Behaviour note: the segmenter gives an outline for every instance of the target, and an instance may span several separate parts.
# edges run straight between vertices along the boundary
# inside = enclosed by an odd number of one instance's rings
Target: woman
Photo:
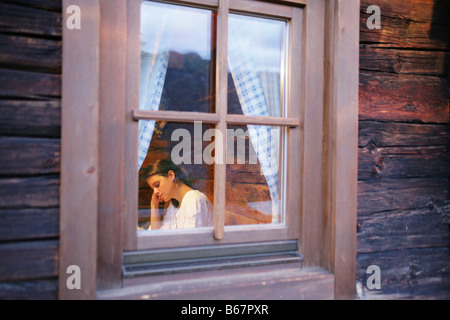
[[[161,229],[167,229],[190,228],[207,226],[211,226],[213,222],[213,207],[206,195],[201,192],[190,187],[186,176],[181,169],[170,160],[158,160],[153,163],[143,171],[147,182],[152,190],[150,226],[150,230]],[[166,214],[160,214],[160,205],[170,202],[169,206],[164,210]]]

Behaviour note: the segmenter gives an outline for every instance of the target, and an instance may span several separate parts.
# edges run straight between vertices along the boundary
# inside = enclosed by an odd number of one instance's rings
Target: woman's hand
[[[159,195],[154,192],[153,192],[151,200],[151,208],[159,208],[160,204],[163,203],[164,203],[164,201]]]

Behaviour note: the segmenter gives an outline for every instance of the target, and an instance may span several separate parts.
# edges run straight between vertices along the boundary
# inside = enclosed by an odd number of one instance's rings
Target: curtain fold
[[[169,49],[170,37],[173,25],[173,22],[176,17],[176,12],[166,12],[163,14],[152,16],[153,24],[159,26],[154,35],[154,40],[150,49],[147,49],[145,43],[142,44],[141,52],[140,79],[140,99],[139,110],[158,110],[160,105],[169,59]],[[153,135],[155,124],[155,120],[140,120],[138,132],[138,168],[140,169],[147,155],[151,140]]]
[[[167,68],[169,53],[167,52],[158,53],[155,57],[143,51],[141,54],[141,69],[140,92],[140,110],[158,110],[160,104]],[[140,168],[147,155],[155,125],[155,120],[140,120],[139,124],[138,157],[138,168]]]
[[[255,60],[253,56],[254,52],[245,41],[239,41],[239,36],[232,39],[229,43],[228,54],[228,63],[237,93],[244,115],[259,116],[280,116],[280,91],[279,80],[274,82],[274,75],[269,73],[263,74],[264,84],[254,62]],[[259,160],[263,174],[269,187],[272,205],[272,223],[276,223],[280,222],[279,211],[279,158],[280,152],[279,147],[280,129],[269,126],[262,126],[248,125],[250,140]],[[230,30],[230,35],[238,35],[240,30]],[[271,97],[271,105],[269,108],[268,97]]]

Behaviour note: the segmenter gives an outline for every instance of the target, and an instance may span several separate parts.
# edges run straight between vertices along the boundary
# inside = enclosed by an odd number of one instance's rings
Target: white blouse
[[[181,202],[181,203],[178,209],[171,203],[168,208],[165,216],[160,229],[173,229],[190,228],[212,226],[213,222],[213,206],[205,194],[197,190],[191,190],[186,193]]]

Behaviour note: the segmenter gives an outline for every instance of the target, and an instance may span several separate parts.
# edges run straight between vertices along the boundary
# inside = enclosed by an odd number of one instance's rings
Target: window
[[[300,193],[301,179],[292,179],[288,173],[300,171],[301,161],[288,159],[288,150],[303,148],[300,140],[294,138],[300,129],[301,102],[290,88],[300,88],[300,70],[296,70],[294,61],[301,63],[301,56],[293,57],[291,42],[303,38],[300,24],[303,8],[255,1],[231,1],[228,7],[209,6],[207,2],[165,2],[143,1],[140,8],[140,63],[139,106],[132,110],[133,120],[138,122],[137,135],[128,139],[138,139],[137,166],[140,170],[137,217],[138,231],[136,249],[144,249],[275,240],[298,239],[299,204],[287,199],[287,188]],[[158,230],[150,227],[150,199],[153,189],[148,185],[146,170],[151,163],[161,159],[170,159],[187,173],[192,183],[191,187],[204,193],[213,205],[213,222],[209,228]],[[160,216],[165,227],[176,227],[181,225],[170,212],[166,205]],[[129,222],[128,232],[134,234],[133,223]]]
[[[165,268],[139,269],[137,265],[160,261],[167,256],[183,265],[187,257],[205,261],[220,268],[233,257],[238,275],[242,266],[268,264],[268,271],[281,268],[270,266],[281,261],[298,260],[298,252],[302,253],[304,266],[319,268],[319,272],[296,270],[294,276],[315,286],[337,298],[351,297],[355,289],[356,229],[357,117],[359,1],[291,0],[180,0],[173,1],[108,0],[80,0],[81,29],[63,28],[61,198],[59,277],[59,298],[125,297],[129,291],[123,289],[125,276],[172,271]],[[188,132],[191,136],[191,170],[198,179],[198,189],[208,195],[214,205],[214,222],[211,227],[137,232],[140,202],[144,217],[149,194],[138,175],[140,161],[151,161],[150,154],[166,157],[175,150],[186,163],[189,148],[181,137]],[[141,63],[149,57],[141,47],[147,48],[157,42],[156,33],[141,44],[139,17],[146,6],[156,6],[167,11],[181,11],[185,17],[196,16],[196,29],[179,28],[180,23],[160,30],[159,35],[170,31],[180,47],[160,57],[168,60],[161,93],[142,96],[160,99],[156,109],[148,110],[140,107],[141,71]],[[264,113],[253,113],[251,105],[255,98],[246,99],[245,85],[251,81],[240,81],[240,76],[248,76],[250,72],[258,73],[259,92],[263,91],[267,108]],[[80,266],[82,290],[69,290],[66,286],[67,268],[72,265]],[[143,158],[138,158],[139,126],[154,126],[144,148]],[[195,163],[196,140],[207,155],[223,156],[224,161]],[[274,146],[264,152],[260,151],[253,132],[261,132],[270,138]],[[249,56],[236,61],[248,66],[247,61],[267,68],[238,71],[234,54]],[[278,154],[266,165],[261,155]],[[185,88],[183,103],[175,96]],[[63,0],[63,13],[73,3]],[[227,140],[216,139],[212,134],[218,132]],[[278,178],[270,180],[269,173],[278,173]],[[237,189],[237,184],[253,187]],[[244,32],[239,26],[249,26]],[[192,268],[203,269],[197,263]],[[166,17],[167,26],[172,21]]]

